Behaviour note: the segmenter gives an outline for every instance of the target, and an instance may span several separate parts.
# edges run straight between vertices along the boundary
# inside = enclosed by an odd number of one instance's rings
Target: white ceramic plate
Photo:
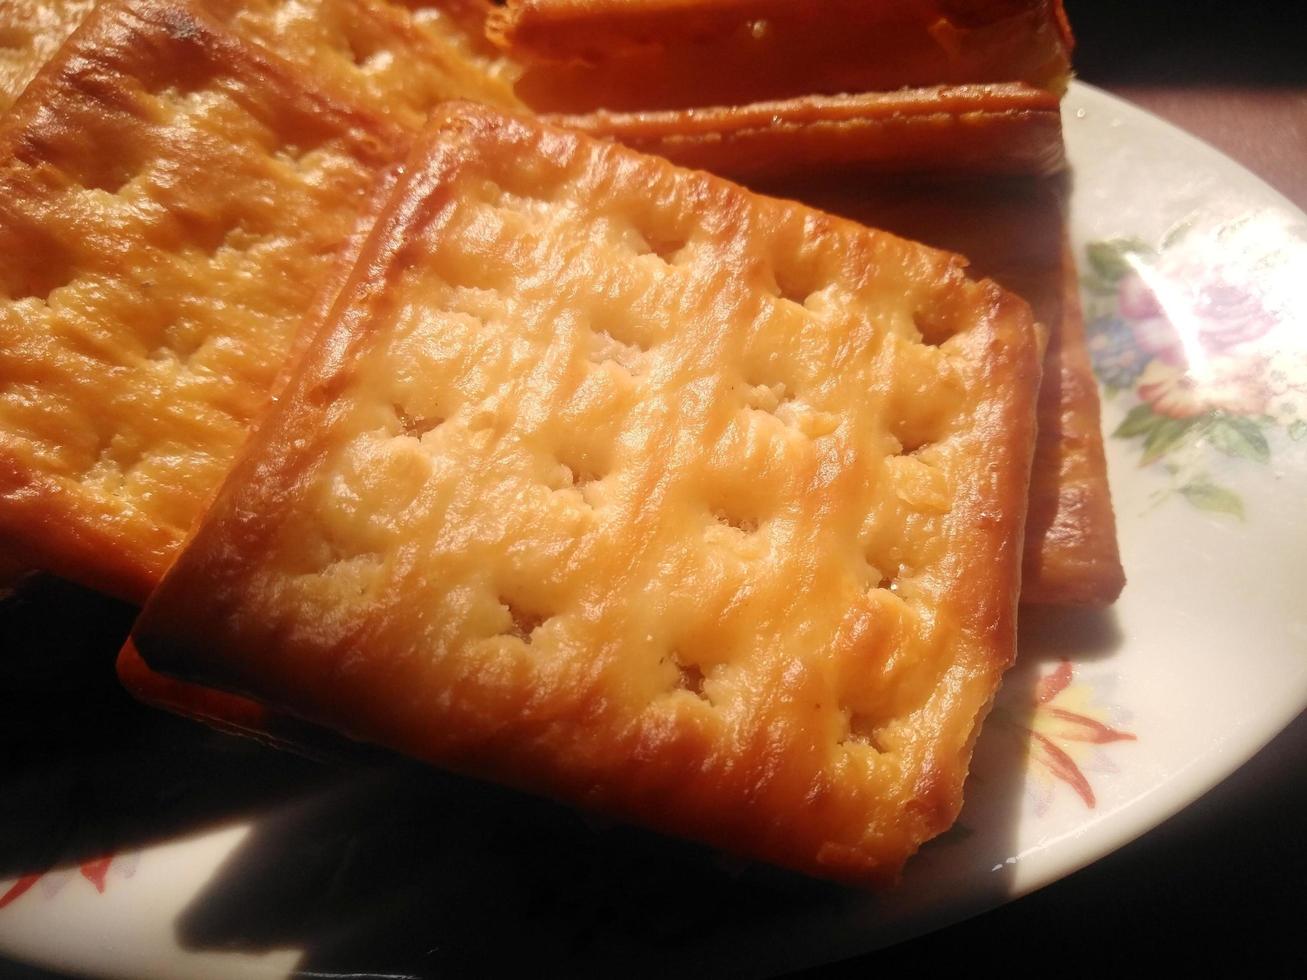
[[[694,851],[615,828],[595,828],[564,811],[405,772],[364,771],[324,780],[259,817],[0,885],[0,951],[68,971],[127,977],[402,976],[457,972],[461,962],[486,968],[529,942],[540,966],[601,969],[605,963],[706,974],[719,964],[762,974],[866,951],[1029,892],[1108,853],[1162,821],[1228,775],[1307,706],[1307,613],[1300,597],[1307,558],[1307,218],[1254,177],[1206,145],[1104,93],[1077,83],[1065,102],[1066,135],[1073,164],[1072,235],[1082,264],[1091,344],[1103,389],[1109,463],[1129,585],[1111,617],[1023,616],[1021,664],[1009,678],[983,736],[960,826],[916,857],[900,890],[875,898],[722,865]]]

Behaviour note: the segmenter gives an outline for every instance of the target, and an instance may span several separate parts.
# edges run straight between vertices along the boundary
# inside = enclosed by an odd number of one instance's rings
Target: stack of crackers
[[[1018,604],[1107,605],[1123,584],[1073,268],[1062,230],[1060,96],[1069,75],[1070,36],[1058,0],[509,0],[18,0],[7,9],[0,123],[0,553],[145,606],[119,670],[137,696],[227,728],[306,746],[343,735],[820,876],[862,884],[893,881],[906,858],[956,818],[974,739],[1014,652]]]

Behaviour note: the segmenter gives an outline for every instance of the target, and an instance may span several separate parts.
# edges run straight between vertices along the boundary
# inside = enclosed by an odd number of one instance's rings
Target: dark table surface
[[[926,975],[965,963],[986,964],[1021,974],[1038,971],[1075,976],[1105,975],[1110,970],[1154,965],[1218,976],[1259,968],[1273,976],[1298,974],[1307,958],[1299,931],[1307,909],[1307,780],[1307,718],[1305,714],[1233,776],[1180,814],[1110,856],[1038,892],[950,928],[822,970],[840,977],[897,971]],[[1307,56],[1294,2],[1243,3],[1165,0],[1067,0],[1080,43],[1076,58],[1081,78],[1116,93],[1201,136],[1307,209]],[[75,732],[87,724],[105,724],[127,739],[135,737],[133,707],[107,692],[104,678],[86,682],[98,716],[54,720]],[[130,611],[70,592],[69,602],[86,603],[102,621],[125,627]],[[0,704],[18,732],[24,715],[46,710],[30,702],[17,715],[12,700]],[[53,975],[0,961],[0,976],[44,977]],[[6,766],[23,766],[22,752],[59,751],[58,737],[41,747],[22,746]],[[286,763],[289,780],[314,778],[296,763]],[[54,651],[61,639],[46,632],[39,639]]]

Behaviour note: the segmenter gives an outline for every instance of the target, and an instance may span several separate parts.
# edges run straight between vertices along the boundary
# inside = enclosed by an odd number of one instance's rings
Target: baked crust
[[[362,253],[325,330],[139,620],[134,642],[153,669],[237,692],[362,739],[820,875],[860,882],[893,879],[906,856],[955,819],[974,735],[1014,649],[1014,619],[1041,350],[1028,307],[991,283],[967,279],[962,260],[610,144],[471,106],[442,109]]]
[[[516,90],[523,101],[541,111],[641,110],[741,104],[816,95],[896,90],[904,87],[1020,81],[1061,94],[1069,77],[1071,39],[1059,0],[896,0],[892,3],[840,0],[796,3],[791,0],[661,0],[633,3],[610,0],[514,0],[489,16],[488,33],[526,66]]]
[[[5,113],[43,65],[82,21],[96,0],[5,0],[0,6],[0,118]]]
[[[1063,253],[1063,301],[1060,329],[1051,334],[1039,399],[1039,427],[1026,535],[1031,544],[1025,551],[1022,591],[1023,604],[1104,607],[1117,599],[1125,584],[1108,479],[1102,432],[1099,395],[1086,340],[1078,274],[1071,246],[1066,242]]]
[[[0,368],[0,547],[17,558],[132,601],[144,599],[260,413],[296,331],[365,204],[377,170],[405,152],[407,132],[323,89],[195,8],[160,0],[102,4],[32,83],[0,130]]]
[[[595,136],[615,139],[640,151],[664,156],[676,163],[747,182],[815,172],[849,170],[865,175],[937,174],[998,175],[1049,175],[1064,169],[1065,161],[1058,97],[1046,91],[1017,83],[907,89],[886,93],[807,97],[737,106],[637,112],[607,112],[553,116],[549,120]]]

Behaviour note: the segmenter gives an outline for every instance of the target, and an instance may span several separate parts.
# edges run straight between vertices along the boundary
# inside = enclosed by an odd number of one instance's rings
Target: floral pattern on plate
[[[1156,247],[1134,237],[1089,243],[1082,264],[1088,326],[1088,342],[1094,369],[1109,399],[1127,399],[1130,407],[1111,435],[1138,444],[1140,467],[1158,467],[1168,475],[1168,485],[1153,495],[1154,506],[1178,495],[1195,508],[1245,519],[1245,499],[1212,474],[1229,468],[1214,465],[1214,459],[1241,460],[1261,465],[1271,463],[1273,434],[1283,431],[1292,441],[1307,438],[1307,359],[1287,341],[1293,319],[1261,268],[1237,251],[1213,247],[1213,242],[1181,223]]]
[[[119,860],[115,863],[115,855],[109,854],[83,861],[72,868],[50,869],[46,871],[25,874],[14,880],[0,892],[0,909],[10,905],[39,884],[48,898],[52,897],[66,885],[71,878],[78,874],[92,885],[98,894],[102,894],[106,891],[111,867],[128,878],[134,873],[137,855],[130,855],[128,861]]]
[[[1054,668],[1041,674],[1031,688],[1009,696],[994,710],[991,723],[1010,732],[1012,747],[1023,756],[1026,792],[1032,800],[1036,817],[1048,814],[1059,789],[1069,789],[1085,808],[1095,809],[1098,801],[1089,774],[1109,774],[1121,771],[1110,753],[1102,748],[1112,743],[1136,741],[1136,735],[1121,727],[1130,720],[1126,712],[1111,701],[1110,682],[1106,679],[1085,680],[1077,676],[1078,666],[1063,658]]]

